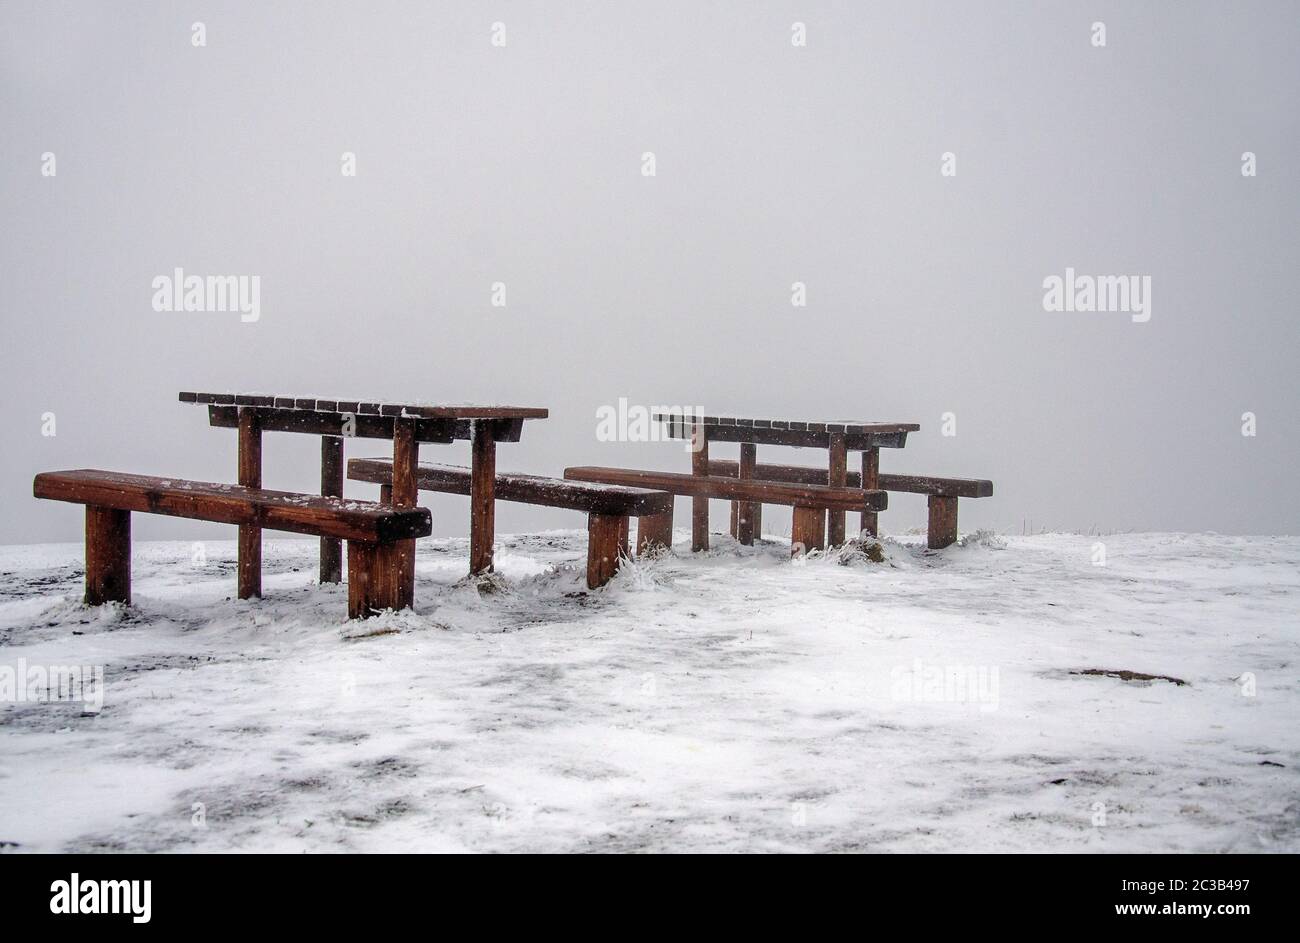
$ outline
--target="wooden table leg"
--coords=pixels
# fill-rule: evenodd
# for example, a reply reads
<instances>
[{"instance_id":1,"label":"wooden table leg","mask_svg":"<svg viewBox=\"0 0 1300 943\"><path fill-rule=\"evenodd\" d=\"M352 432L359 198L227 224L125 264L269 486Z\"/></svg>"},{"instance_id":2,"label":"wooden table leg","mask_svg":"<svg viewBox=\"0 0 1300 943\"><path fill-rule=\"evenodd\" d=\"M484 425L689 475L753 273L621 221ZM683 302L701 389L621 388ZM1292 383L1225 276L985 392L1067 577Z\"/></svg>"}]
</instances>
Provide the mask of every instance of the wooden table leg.
<instances>
[{"instance_id":1,"label":"wooden table leg","mask_svg":"<svg viewBox=\"0 0 1300 943\"><path fill-rule=\"evenodd\" d=\"M259 489L262 485L262 447L261 428L256 412L250 408L240 408L238 414L238 485ZM238 599L261 597L261 561L262 555L261 528L254 525L240 525L238 529Z\"/></svg>"},{"instance_id":2,"label":"wooden table leg","mask_svg":"<svg viewBox=\"0 0 1300 943\"><path fill-rule=\"evenodd\" d=\"M749 502L733 502L737 510L736 535L738 541L743 545L752 545L754 538L754 510L757 504ZM738 471L738 477L742 480L753 479L756 465L756 445L752 443L742 443L740 449L740 457Z\"/></svg>"},{"instance_id":3,"label":"wooden table leg","mask_svg":"<svg viewBox=\"0 0 1300 943\"><path fill-rule=\"evenodd\" d=\"M415 418L398 417L394 419L393 434L394 454L392 488L392 507L397 508L415 508L418 503L417 479L418 443L415 438ZM395 609L413 608L414 593L415 540L396 541L391 557L392 565L395 570L396 591L394 595Z\"/></svg>"},{"instance_id":4,"label":"wooden table leg","mask_svg":"<svg viewBox=\"0 0 1300 943\"><path fill-rule=\"evenodd\" d=\"M879 448L870 448L864 450L862 454L862 488L870 490L879 489ZM861 536L878 537L878 517L877 512L864 510L860 517L860 526Z\"/></svg>"},{"instance_id":5,"label":"wooden table leg","mask_svg":"<svg viewBox=\"0 0 1300 943\"><path fill-rule=\"evenodd\" d=\"M707 496L692 497L692 551L704 551L709 549L709 500ZM705 428L701 422L695 422L692 429L692 474L699 476L708 476L708 442Z\"/></svg>"},{"instance_id":6,"label":"wooden table leg","mask_svg":"<svg viewBox=\"0 0 1300 943\"><path fill-rule=\"evenodd\" d=\"M476 575L493 571L495 464L496 450L494 423L486 420L474 420L472 424L471 442L472 448L471 480L470 561L470 575Z\"/></svg>"},{"instance_id":7,"label":"wooden table leg","mask_svg":"<svg viewBox=\"0 0 1300 943\"><path fill-rule=\"evenodd\" d=\"M845 435L839 432L830 432L829 437L829 458L828 485L832 487L845 487L847 482L847 455ZM842 511L829 511L828 515L827 540L829 546L834 547L842 545L845 539L845 521L846 513Z\"/></svg>"},{"instance_id":8,"label":"wooden table leg","mask_svg":"<svg viewBox=\"0 0 1300 943\"><path fill-rule=\"evenodd\" d=\"M344 484L344 442L342 436L321 436L321 492L322 496L342 497ZM320 542L320 562L319 581L323 583L342 583L342 541L337 538L321 537Z\"/></svg>"}]
</instances>

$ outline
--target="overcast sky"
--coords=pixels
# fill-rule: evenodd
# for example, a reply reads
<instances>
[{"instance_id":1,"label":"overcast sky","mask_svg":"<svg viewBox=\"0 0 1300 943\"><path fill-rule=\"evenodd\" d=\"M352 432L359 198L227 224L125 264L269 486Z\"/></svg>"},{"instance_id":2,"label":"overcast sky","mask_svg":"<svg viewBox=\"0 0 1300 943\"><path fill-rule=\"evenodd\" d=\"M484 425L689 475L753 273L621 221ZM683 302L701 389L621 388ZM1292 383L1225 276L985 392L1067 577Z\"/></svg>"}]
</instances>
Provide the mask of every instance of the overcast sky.
<instances>
[{"instance_id":1,"label":"overcast sky","mask_svg":"<svg viewBox=\"0 0 1300 943\"><path fill-rule=\"evenodd\" d=\"M1298 344L1300 7L1293 3L391 3L20 3L0 1L0 312L5 330L0 388L9 422L0 457L0 543L81 539L81 508L31 499L31 478L38 470L89 467L234 481L235 436L175 400L178 390L254 390L548 406L552 415L498 451L500 468L558 475L569 464L688 469L675 444L597 442L595 413L603 404L690 404L741 415L920 422L905 451L884 453L882 470L993 478L995 498L962 502L961 527L1296 533L1300 530ZM245 324L237 313L154 311L152 280L180 266L187 274L260 276L260 320ZM1044 278L1076 274L1150 276L1149 321L1121 312L1044 311ZM271 435L265 448L265 485L310 490L318 486L318 442L305 436ZM502 505L498 531L582 525L575 513ZM231 536L233 528L135 515L138 537ZM436 534L467 532L465 498L432 497ZM923 498L892 495L886 531L924 524ZM425 460L467 462L468 447L424 446ZM824 462L817 452L767 449L759 460ZM383 442L351 442L349 455L381 454ZM494 282L506 284L506 307L492 306ZM792 305L793 283L805 283L807 306ZM1256 154L1256 176L1243 176L1243 153ZM1256 436L1241 434L1245 412L1256 414Z\"/></svg>"}]
</instances>

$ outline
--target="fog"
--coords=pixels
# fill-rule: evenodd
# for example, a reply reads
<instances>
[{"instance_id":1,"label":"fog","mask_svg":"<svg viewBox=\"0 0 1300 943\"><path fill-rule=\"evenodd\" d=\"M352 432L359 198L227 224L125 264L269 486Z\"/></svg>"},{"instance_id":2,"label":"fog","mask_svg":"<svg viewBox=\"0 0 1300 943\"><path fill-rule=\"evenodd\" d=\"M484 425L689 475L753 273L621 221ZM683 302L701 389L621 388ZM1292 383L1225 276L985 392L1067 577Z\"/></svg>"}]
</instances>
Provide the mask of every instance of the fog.
<instances>
[{"instance_id":1,"label":"fog","mask_svg":"<svg viewBox=\"0 0 1300 943\"><path fill-rule=\"evenodd\" d=\"M9 423L0 458L0 543L80 540L82 509L30 497L36 471L85 467L234 481L235 436L176 398L181 389L546 406L551 414L499 449L499 468L557 475L576 463L688 470L680 444L599 441L596 411L615 404L686 404L740 416L920 422L905 449L882 454L881 470L993 478L995 497L961 503L961 528L1295 533L1300 525L1298 345L1300 8L1291 3L1020 3L46 4L0 4L0 309L5 337L0 387ZM175 272L258 277L258 312L155 310L153 281ZM1146 311L1046 310L1045 280L1136 276ZM313 491L319 484L318 442L309 436L267 434L264 485ZM583 525L576 513L501 504L497 532ZM135 515L137 537L234 536L220 525ZM466 534L469 503L454 496L427 497L437 534ZM880 522L887 532L924 524L924 499L896 494ZM423 446L425 461L468 462L467 444ZM759 461L825 462L824 453L760 448ZM356 441L348 455L384 454L386 442ZM789 515L774 508L764 524L788 529ZM726 528L724 504L715 503L713 529Z\"/></svg>"}]
</instances>

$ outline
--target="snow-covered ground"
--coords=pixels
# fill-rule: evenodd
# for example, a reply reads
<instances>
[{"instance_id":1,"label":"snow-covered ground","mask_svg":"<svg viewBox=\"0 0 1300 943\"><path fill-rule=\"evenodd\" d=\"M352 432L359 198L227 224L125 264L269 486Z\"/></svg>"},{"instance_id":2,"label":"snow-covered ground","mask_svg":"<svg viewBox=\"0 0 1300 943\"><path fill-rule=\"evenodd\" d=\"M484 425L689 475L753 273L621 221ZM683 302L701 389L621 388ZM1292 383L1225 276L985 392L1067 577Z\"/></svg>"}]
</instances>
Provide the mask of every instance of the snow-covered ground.
<instances>
[{"instance_id":1,"label":"snow-covered ground","mask_svg":"<svg viewBox=\"0 0 1300 943\"><path fill-rule=\"evenodd\" d=\"M1105 565L1094 565L1094 537L1057 535L976 539L931 555L916 536L886 541L884 564L833 556L792 563L779 540L746 549L718 536L712 553L638 562L596 593L584 591L585 532L503 537L495 588L465 582L465 540L419 540L417 611L346 623L344 587L315 585L316 541L266 539L263 601L234 601L234 544L144 543L135 547L133 608L81 606L81 546L0 547L0 673L18 688L0 708L0 841L8 850L943 851L1300 851L1300 539L1151 534L1104 537ZM103 706L36 700L17 668L103 666ZM1074 673L1086 669L1128 670L1180 678L1186 685Z\"/></svg>"}]
</instances>

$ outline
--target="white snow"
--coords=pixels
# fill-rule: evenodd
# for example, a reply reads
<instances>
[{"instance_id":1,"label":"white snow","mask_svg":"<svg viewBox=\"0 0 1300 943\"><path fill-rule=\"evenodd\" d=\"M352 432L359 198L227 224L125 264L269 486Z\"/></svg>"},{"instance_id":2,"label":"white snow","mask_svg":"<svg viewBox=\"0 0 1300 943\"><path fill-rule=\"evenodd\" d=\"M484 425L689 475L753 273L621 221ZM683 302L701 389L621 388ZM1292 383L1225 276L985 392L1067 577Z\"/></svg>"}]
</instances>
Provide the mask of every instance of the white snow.
<instances>
[{"instance_id":1,"label":"white snow","mask_svg":"<svg viewBox=\"0 0 1300 943\"><path fill-rule=\"evenodd\" d=\"M0 843L9 850L518 851L1300 851L1300 538L1242 538L1207 535L1038 536L980 539L930 555L916 536L886 541L886 564L823 557L793 564L779 540L746 549L721 536L709 555L691 555L681 542L670 557L634 564L595 594L584 591L585 532L502 537L495 593L465 581L465 540L419 540L417 611L347 623L344 586L316 586L316 540L266 539L263 601L234 601L234 542L207 542L197 563L191 543L141 543L135 548L132 608L81 606L81 546L0 547L0 672L38 664L104 666L104 709L30 699L0 704ZM1187 686L1070 674L1084 668L1125 669L1186 679ZM1105 543L1106 565L1092 565L1096 541Z\"/></svg>"}]
</instances>

